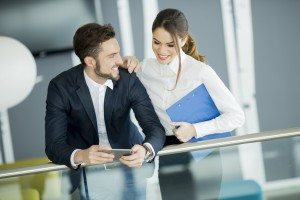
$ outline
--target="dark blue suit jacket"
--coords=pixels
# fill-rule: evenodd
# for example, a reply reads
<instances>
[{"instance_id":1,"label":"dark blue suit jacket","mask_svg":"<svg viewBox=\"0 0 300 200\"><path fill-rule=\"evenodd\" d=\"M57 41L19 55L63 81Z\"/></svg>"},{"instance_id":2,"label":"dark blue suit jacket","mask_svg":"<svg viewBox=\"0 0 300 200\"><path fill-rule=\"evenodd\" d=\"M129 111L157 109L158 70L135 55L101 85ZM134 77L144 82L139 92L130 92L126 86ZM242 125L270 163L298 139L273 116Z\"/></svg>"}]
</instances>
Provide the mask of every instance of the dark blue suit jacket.
<instances>
[{"instance_id":1,"label":"dark blue suit jacket","mask_svg":"<svg viewBox=\"0 0 300 200\"><path fill-rule=\"evenodd\" d=\"M46 153L48 157L52 162L66 165L70 167L70 156L75 149L86 149L92 145L99 144L98 132L95 113L90 93L84 78L84 65L79 65L60 74L52 80L49 84L46 105L45 130ZM147 142L151 144L156 152L162 149L165 139L165 132L155 112L150 99L144 87L134 73L130 75L126 70L120 69L120 79L117 81L113 81L114 85L113 91L107 86L104 103L104 109L105 121L109 142L113 148L130 148L136 144L141 144ZM143 139L137 128L130 119L130 109L133 109L136 117L146 137Z\"/></svg>"}]
</instances>

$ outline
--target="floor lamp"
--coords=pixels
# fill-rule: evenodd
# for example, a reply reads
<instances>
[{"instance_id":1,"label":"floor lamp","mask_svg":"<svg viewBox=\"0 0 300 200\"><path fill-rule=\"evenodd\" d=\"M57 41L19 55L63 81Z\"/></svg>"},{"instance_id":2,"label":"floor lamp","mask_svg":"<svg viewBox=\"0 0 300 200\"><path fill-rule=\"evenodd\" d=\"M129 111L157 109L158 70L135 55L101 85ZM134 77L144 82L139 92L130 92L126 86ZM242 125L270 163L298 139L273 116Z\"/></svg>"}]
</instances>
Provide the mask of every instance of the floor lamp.
<instances>
[{"instance_id":1,"label":"floor lamp","mask_svg":"<svg viewBox=\"0 0 300 200\"><path fill-rule=\"evenodd\" d=\"M20 42L12 38L0 36L0 80L0 96L1 94L0 103L0 152L0 163L7 163L14 162L14 156L12 142L11 138L9 121L8 114L8 109L18 104L24 100L30 93L35 83L37 73L35 60L29 49Z\"/></svg>"}]
</instances>

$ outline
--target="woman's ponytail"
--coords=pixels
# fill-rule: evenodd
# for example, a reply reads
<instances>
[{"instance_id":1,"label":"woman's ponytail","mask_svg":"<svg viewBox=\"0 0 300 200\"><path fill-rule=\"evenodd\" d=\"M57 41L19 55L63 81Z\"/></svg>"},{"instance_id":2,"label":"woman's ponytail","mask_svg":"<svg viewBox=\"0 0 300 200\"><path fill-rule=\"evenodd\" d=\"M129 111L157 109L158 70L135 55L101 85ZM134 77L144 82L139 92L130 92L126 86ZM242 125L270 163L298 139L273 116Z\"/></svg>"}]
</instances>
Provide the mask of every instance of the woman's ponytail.
<instances>
[{"instance_id":1,"label":"woman's ponytail","mask_svg":"<svg viewBox=\"0 0 300 200\"><path fill-rule=\"evenodd\" d=\"M189 33L187 36L188 37L186 42L184 46L182 48L183 51L187 54L199 61L204 62L205 60L205 56L202 55L198 52L195 41Z\"/></svg>"}]
</instances>

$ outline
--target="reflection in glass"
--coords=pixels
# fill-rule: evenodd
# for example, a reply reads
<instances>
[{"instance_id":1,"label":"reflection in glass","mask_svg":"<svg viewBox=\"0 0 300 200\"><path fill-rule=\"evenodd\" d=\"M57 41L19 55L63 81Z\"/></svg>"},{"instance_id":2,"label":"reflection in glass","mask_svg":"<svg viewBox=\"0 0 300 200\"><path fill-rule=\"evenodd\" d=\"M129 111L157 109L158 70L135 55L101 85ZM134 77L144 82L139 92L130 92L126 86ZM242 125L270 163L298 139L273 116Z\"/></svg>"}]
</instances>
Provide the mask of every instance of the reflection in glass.
<instances>
[{"instance_id":1,"label":"reflection in glass","mask_svg":"<svg viewBox=\"0 0 300 200\"><path fill-rule=\"evenodd\" d=\"M80 197L83 199L102 199L113 200L117 199L126 200L139 200L146 199L146 194L147 178L151 177L154 171L154 163L145 163L143 167L139 168L130 168L124 165L119 164L107 165L101 165L86 167L81 170L80 175L80 185L76 186L75 191L79 188ZM78 183L78 179L75 183Z\"/></svg>"},{"instance_id":2,"label":"reflection in glass","mask_svg":"<svg viewBox=\"0 0 300 200\"><path fill-rule=\"evenodd\" d=\"M161 156L159 159L160 168L159 169L159 181L162 199L192 199L218 199L219 195L222 178L222 164L219 150L217 149L205 156L205 151L190 152L165 156Z\"/></svg>"},{"instance_id":3,"label":"reflection in glass","mask_svg":"<svg viewBox=\"0 0 300 200\"><path fill-rule=\"evenodd\" d=\"M151 163L146 163L140 168L130 168L119 163L112 163L104 165L98 165L82 167L77 170L72 170L68 169L42 173L38 173L10 178L4 178L0 179L0 199L33 199L56 200L69 199L80 199L84 200L88 199L139 200L172 200L181 199L186 200L219 199L223 200L242 199L291 200L298 200L300 196L300 181L296 173L293 176L279 182L267 182L264 184L259 184L254 177L250 177L244 178L240 162L239 146L230 146L221 148L172 154L158 157ZM288 171L295 171L294 166L292 161L277 163L268 166L269 174L276 171L278 163L283 167ZM287 152L283 149L279 147L277 155L286 156ZM266 145L272 141L262 142Z\"/></svg>"}]
</instances>

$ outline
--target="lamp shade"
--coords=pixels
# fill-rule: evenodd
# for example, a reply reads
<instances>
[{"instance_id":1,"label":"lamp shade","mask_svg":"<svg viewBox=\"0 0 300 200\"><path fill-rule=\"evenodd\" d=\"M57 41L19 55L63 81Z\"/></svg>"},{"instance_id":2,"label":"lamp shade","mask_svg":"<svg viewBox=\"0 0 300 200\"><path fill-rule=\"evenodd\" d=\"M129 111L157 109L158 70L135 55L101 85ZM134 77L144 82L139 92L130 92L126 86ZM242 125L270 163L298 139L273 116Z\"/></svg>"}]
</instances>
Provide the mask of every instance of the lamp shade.
<instances>
[{"instance_id":1,"label":"lamp shade","mask_svg":"<svg viewBox=\"0 0 300 200\"><path fill-rule=\"evenodd\" d=\"M37 70L35 61L33 56L26 46L20 42L14 39L7 37L0 36L0 110L7 109L16 105L23 101L30 93L35 83L36 79Z\"/></svg>"}]
</instances>

